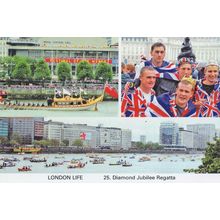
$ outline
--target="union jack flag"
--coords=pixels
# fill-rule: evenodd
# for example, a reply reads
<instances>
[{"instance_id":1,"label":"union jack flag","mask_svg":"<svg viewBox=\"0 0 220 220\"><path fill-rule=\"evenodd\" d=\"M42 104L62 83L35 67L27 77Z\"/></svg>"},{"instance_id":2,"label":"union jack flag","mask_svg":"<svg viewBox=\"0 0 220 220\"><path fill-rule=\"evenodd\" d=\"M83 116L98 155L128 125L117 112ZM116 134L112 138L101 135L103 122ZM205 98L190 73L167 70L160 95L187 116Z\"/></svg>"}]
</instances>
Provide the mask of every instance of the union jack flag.
<instances>
[{"instance_id":1,"label":"union jack flag","mask_svg":"<svg viewBox=\"0 0 220 220\"><path fill-rule=\"evenodd\" d=\"M143 92L139 89L134 89L134 92L132 93L124 93L122 98L121 109L121 113L126 117L145 117L147 116L146 112L148 104L142 93ZM151 101L153 100L155 96L155 93L152 89L151 94Z\"/></svg>"},{"instance_id":2,"label":"union jack flag","mask_svg":"<svg viewBox=\"0 0 220 220\"><path fill-rule=\"evenodd\" d=\"M150 112L152 118L153 117L196 117L196 108L192 101L193 100L189 100L186 106L182 111L181 114L178 114L177 106L175 100L175 94L163 93L165 94L163 94L159 96L150 103L148 107L148 111Z\"/></svg>"},{"instance_id":3,"label":"union jack flag","mask_svg":"<svg viewBox=\"0 0 220 220\"><path fill-rule=\"evenodd\" d=\"M218 81L214 86L214 87L213 91L209 94L206 92L203 84L203 80L200 80L196 87L195 98L196 101L205 100L199 110L199 113L201 117L220 117L220 82Z\"/></svg>"},{"instance_id":4,"label":"union jack flag","mask_svg":"<svg viewBox=\"0 0 220 220\"><path fill-rule=\"evenodd\" d=\"M179 81L177 70L175 64L171 62L165 61L163 61L163 63L161 67L159 67L155 66L152 62L152 59L150 59L142 62L138 65L136 65L136 73L135 78L137 78L139 77L141 68L147 66L153 67L157 72L157 76L158 78L162 78L177 81Z\"/></svg>"}]
</instances>

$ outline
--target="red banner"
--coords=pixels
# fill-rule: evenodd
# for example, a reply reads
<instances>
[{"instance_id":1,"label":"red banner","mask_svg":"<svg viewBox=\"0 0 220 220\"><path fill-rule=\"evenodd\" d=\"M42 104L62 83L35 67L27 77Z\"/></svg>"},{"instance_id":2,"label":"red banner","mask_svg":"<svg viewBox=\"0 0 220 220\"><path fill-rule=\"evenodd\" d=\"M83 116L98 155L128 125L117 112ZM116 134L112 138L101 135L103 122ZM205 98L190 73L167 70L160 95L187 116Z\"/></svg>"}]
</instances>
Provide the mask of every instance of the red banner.
<instances>
[{"instance_id":1,"label":"red banner","mask_svg":"<svg viewBox=\"0 0 220 220\"><path fill-rule=\"evenodd\" d=\"M82 61L86 61L90 63L91 64L97 64L101 62L106 62L104 63L112 64L112 60L110 59L91 59L75 58L52 58L49 57L44 59L46 61L44 62L51 63L58 63L62 62L73 63L78 63Z\"/></svg>"}]
</instances>

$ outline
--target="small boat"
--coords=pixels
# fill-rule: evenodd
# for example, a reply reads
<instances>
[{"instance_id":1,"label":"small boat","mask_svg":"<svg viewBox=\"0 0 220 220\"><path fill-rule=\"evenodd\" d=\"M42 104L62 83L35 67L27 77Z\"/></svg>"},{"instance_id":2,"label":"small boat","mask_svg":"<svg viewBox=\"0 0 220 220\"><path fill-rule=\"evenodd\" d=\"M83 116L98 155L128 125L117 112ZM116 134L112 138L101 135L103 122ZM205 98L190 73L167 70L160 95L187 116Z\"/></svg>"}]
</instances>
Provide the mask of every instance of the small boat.
<instances>
[{"instance_id":1,"label":"small boat","mask_svg":"<svg viewBox=\"0 0 220 220\"><path fill-rule=\"evenodd\" d=\"M118 161L114 163L109 163L110 166L122 165L123 163L123 161Z\"/></svg>"},{"instance_id":2,"label":"small boat","mask_svg":"<svg viewBox=\"0 0 220 220\"><path fill-rule=\"evenodd\" d=\"M38 158L33 158L29 161L32 162L47 162L47 159L45 158L42 159Z\"/></svg>"},{"instance_id":3,"label":"small boat","mask_svg":"<svg viewBox=\"0 0 220 220\"><path fill-rule=\"evenodd\" d=\"M45 167L55 167L61 165L63 165L63 162L53 162L50 164L46 164Z\"/></svg>"},{"instance_id":4,"label":"small boat","mask_svg":"<svg viewBox=\"0 0 220 220\"><path fill-rule=\"evenodd\" d=\"M104 164L104 160L100 158L96 158L90 162L94 163L92 164Z\"/></svg>"},{"instance_id":5,"label":"small boat","mask_svg":"<svg viewBox=\"0 0 220 220\"><path fill-rule=\"evenodd\" d=\"M16 166L16 164L10 161L6 162L3 162L2 166L5 167L12 167Z\"/></svg>"},{"instance_id":6,"label":"small boat","mask_svg":"<svg viewBox=\"0 0 220 220\"><path fill-rule=\"evenodd\" d=\"M32 171L30 167L28 166L23 166L22 168L18 168L18 171L23 172L28 171Z\"/></svg>"},{"instance_id":7,"label":"small boat","mask_svg":"<svg viewBox=\"0 0 220 220\"><path fill-rule=\"evenodd\" d=\"M67 168L71 169L72 168L84 168L86 163L78 162L79 163L69 165Z\"/></svg>"},{"instance_id":8,"label":"small boat","mask_svg":"<svg viewBox=\"0 0 220 220\"><path fill-rule=\"evenodd\" d=\"M150 161L151 159L151 158L147 156L144 156L140 158L139 161L140 162Z\"/></svg>"},{"instance_id":9,"label":"small boat","mask_svg":"<svg viewBox=\"0 0 220 220\"><path fill-rule=\"evenodd\" d=\"M124 167L128 167L132 166L132 164L128 162L125 161L122 165Z\"/></svg>"}]
</instances>

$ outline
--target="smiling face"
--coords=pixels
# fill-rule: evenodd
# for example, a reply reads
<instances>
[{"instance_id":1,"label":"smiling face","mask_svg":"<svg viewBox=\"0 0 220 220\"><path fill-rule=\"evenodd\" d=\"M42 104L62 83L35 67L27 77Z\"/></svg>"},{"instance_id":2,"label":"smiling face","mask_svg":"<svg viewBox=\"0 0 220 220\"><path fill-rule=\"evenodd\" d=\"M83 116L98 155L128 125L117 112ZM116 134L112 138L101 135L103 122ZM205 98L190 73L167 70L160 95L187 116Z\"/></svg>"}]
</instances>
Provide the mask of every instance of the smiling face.
<instances>
[{"instance_id":1,"label":"smiling face","mask_svg":"<svg viewBox=\"0 0 220 220\"><path fill-rule=\"evenodd\" d=\"M152 60L154 65L159 66L161 66L163 62L165 55L165 48L162 46L158 46L160 47L154 47L154 48L151 52Z\"/></svg>"},{"instance_id":2,"label":"smiling face","mask_svg":"<svg viewBox=\"0 0 220 220\"><path fill-rule=\"evenodd\" d=\"M193 86L191 84L187 84L180 82L178 85L178 86L176 90L176 104L182 108L185 108L186 107L187 103L193 95Z\"/></svg>"},{"instance_id":3,"label":"smiling face","mask_svg":"<svg viewBox=\"0 0 220 220\"><path fill-rule=\"evenodd\" d=\"M218 78L219 71L219 67L214 65L209 65L211 66L207 66L205 69L205 73L204 71L205 77L204 83L207 85L214 85L216 82Z\"/></svg>"},{"instance_id":4,"label":"smiling face","mask_svg":"<svg viewBox=\"0 0 220 220\"><path fill-rule=\"evenodd\" d=\"M183 77L187 77L187 78L191 76L192 74L192 68L191 64L187 63L183 63L178 69L179 79L180 81Z\"/></svg>"},{"instance_id":5,"label":"smiling face","mask_svg":"<svg viewBox=\"0 0 220 220\"><path fill-rule=\"evenodd\" d=\"M152 88L154 87L156 80L156 74L155 70L144 70L140 76L141 83L140 88L141 88L143 92L148 93L149 93Z\"/></svg>"}]
</instances>

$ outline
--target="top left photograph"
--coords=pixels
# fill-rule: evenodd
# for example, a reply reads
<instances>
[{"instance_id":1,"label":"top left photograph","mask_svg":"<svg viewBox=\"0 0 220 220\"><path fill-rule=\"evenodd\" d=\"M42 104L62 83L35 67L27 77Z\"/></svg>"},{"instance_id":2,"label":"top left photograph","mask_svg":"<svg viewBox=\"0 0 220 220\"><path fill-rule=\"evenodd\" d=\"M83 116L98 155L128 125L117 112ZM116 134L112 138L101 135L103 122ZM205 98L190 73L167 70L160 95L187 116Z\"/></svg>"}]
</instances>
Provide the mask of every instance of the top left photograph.
<instances>
[{"instance_id":1,"label":"top left photograph","mask_svg":"<svg viewBox=\"0 0 220 220\"><path fill-rule=\"evenodd\" d=\"M118 60L118 38L106 37L0 37L0 116L7 117L19 117L23 116L28 117L50 116L57 117L79 117L114 117L118 116L118 75L119 71Z\"/></svg>"}]
</instances>

